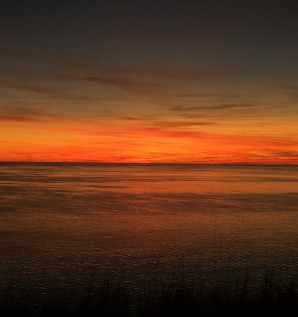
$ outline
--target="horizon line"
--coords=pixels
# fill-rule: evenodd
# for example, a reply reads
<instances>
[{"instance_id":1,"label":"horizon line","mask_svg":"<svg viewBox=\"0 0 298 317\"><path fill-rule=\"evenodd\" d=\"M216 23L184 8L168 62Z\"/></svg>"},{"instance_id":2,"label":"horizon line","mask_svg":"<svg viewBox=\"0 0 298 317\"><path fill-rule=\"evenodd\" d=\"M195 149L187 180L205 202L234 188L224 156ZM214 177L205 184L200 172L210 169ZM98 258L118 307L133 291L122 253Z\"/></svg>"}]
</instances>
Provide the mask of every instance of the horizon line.
<instances>
[{"instance_id":1,"label":"horizon line","mask_svg":"<svg viewBox=\"0 0 298 317\"><path fill-rule=\"evenodd\" d=\"M246 165L257 166L255 165L262 166L298 166L298 163L285 163L255 162L120 162L98 161L0 161L0 164L74 164L78 164L111 165L229 165L243 165L248 166Z\"/></svg>"}]
</instances>

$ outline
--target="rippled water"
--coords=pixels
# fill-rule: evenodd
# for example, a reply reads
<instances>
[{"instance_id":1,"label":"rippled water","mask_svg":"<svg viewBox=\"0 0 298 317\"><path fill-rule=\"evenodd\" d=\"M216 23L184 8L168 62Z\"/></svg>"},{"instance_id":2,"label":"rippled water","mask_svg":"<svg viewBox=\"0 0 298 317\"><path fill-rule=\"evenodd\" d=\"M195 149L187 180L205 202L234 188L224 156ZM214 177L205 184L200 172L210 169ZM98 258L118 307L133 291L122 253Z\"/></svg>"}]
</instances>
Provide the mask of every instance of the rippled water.
<instances>
[{"instance_id":1,"label":"rippled water","mask_svg":"<svg viewBox=\"0 0 298 317\"><path fill-rule=\"evenodd\" d=\"M10 164L0 163L0 290L15 289L21 292L38 290L45 294L55 290L75 289L87 285L90 280L100 283L114 283L138 289L183 277L204 285L211 285L215 280L219 284L226 279L235 280L244 274L259 276L266 269L274 267L282 278L298 278L298 166L215 166L181 165L143 165L49 164Z\"/></svg>"}]
</instances>

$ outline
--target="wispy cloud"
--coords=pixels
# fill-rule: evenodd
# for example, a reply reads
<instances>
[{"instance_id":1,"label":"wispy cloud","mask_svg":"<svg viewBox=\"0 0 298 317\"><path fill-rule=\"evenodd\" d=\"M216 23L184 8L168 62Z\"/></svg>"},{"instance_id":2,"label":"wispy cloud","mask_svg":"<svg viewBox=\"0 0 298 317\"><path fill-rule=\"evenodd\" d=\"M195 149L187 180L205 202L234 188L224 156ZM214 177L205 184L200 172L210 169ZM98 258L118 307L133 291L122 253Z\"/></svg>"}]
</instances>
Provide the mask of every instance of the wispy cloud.
<instances>
[{"instance_id":1,"label":"wispy cloud","mask_svg":"<svg viewBox=\"0 0 298 317\"><path fill-rule=\"evenodd\" d=\"M106 77L91 76L87 77L83 77L79 78L79 80L99 85L103 85L118 89L137 97L147 101L153 102L154 104L162 106L170 104L172 97L168 93L165 88L162 84L151 81L150 80L146 81L142 79L138 79L129 77Z\"/></svg>"},{"instance_id":2,"label":"wispy cloud","mask_svg":"<svg viewBox=\"0 0 298 317\"><path fill-rule=\"evenodd\" d=\"M130 93L144 95L153 95L161 92L161 88L160 85L156 84L133 79L129 78L118 78L96 77L83 77L82 80L98 84L104 85L108 85L113 87L118 88Z\"/></svg>"},{"instance_id":3,"label":"wispy cloud","mask_svg":"<svg viewBox=\"0 0 298 317\"><path fill-rule=\"evenodd\" d=\"M0 122L5 122L5 121L9 122L13 121L20 122L36 122L41 121L34 117L23 116L19 116L15 115L16 116L10 115L0 115Z\"/></svg>"},{"instance_id":4,"label":"wispy cloud","mask_svg":"<svg viewBox=\"0 0 298 317\"><path fill-rule=\"evenodd\" d=\"M180 112L202 111L209 110L219 110L232 109L257 108L262 106L258 104L217 104L219 105L215 105L195 106L190 106L176 105L170 108L171 111Z\"/></svg>"},{"instance_id":5,"label":"wispy cloud","mask_svg":"<svg viewBox=\"0 0 298 317\"><path fill-rule=\"evenodd\" d=\"M129 116L113 114L101 114L94 117L96 118L103 119L107 119L119 121L119 125L121 122L126 123L135 127L137 126L150 127L154 128L155 127L166 129L185 128L195 126L207 126L215 124L215 122L202 121L198 120L188 120L184 119L178 120L169 120L168 116L156 115L141 115Z\"/></svg>"},{"instance_id":6,"label":"wispy cloud","mask_svg":"<svg viewBox=\"0 0 298 317\"><path fill-rule=\"evenodd\" d=\"M166 128L180 128L196 126L207 126L215 124L213 122L197 121L156 121L158 122L153 122L152 125L155 126Z\"/></svg>"},{"instance_id":7,"label":"wispy cloud","mask_svg":"<svg viewBox=\"0 0 298 317\"><path fill-rule=\"evenodd\" d=\"M271 150L268 150L271 154L277 157L286 157L290 158L297 159L298 162L298 152L297 150L287 151L283 151L275 150L269 149Z\"/></svg>"},{"instance_id":8,"label":"wispy cloud","mask_svg":"<svg viewBox=\"0 0 298 317\"><path fill-rule=\"evenodd\" d=\"M0 86L2 87L15 89L19 89L26 90L36 93L40 93L44 94L45 93L47 94L52 93L58 92L48 87L43 87L35 85L21 84L19 84L15 82L4 80L0 80Z\"/></svg>"},{"instance_id":9,"label":"wispy cloud","mask_svg":"<svg viewBox=\"0 0 298 317\"><path fill-rule=\"evenodd\" d=\"M224 98L239 97L243 97L242 95L234 94L227 94L209 93L185 93L183 94L177 94L176 97L183 98Z\"/></svg>"},{"instance_id":10,"label":"wispy cloud","mask_svg":"<svg viewBox=\"0 0 298 317\"><path fill-rule=\"evenodd\" d=\"M33 108L17 107L4 107L0 108L0 121L4 122L5 121L28 122L39 122L51 120L68 120L71 118L70 117L63 115L49 112L38 109Z\"/></svg>"}]
</instances>

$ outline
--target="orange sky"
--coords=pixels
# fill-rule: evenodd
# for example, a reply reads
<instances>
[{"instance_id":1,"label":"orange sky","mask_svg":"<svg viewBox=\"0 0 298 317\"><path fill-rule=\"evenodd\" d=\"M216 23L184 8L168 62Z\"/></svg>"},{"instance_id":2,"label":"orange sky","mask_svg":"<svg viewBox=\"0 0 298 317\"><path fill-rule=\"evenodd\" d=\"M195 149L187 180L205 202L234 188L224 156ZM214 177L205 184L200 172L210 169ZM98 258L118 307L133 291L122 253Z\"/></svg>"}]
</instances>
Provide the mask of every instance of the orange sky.
<instances>
[{"instance_id":1,"label":"orange sky","mask_svg":"<svg viewBox=\"0 0 298 317\"><path fill-rule=\"evenodd\" d=\"M280 15L287 8L263 7L253 1L244 11L236 6L222 8L220 3L212 8L206 4L199 8L196 2L180 8L181 4L175 1L165 7L159 2L148 7L143 2L132 6L120 2L115 8L108 2L84 4L74 4L71 11L65 1L61 0L59 10L54 6L40 6L37 11L32 7L3 7L0 19L0 34L4 40L0 44L0 161L88 161L111 162L250 163L298 164L298 98L297 91L298 73L295 50L298 37L295 30L296 18L289 10ZM260 18L255 14L257 8Z\"/></svg>"},{"instance_id":2,"label":"orange sky","mask_svg":"<svg viewBox=\"0 0 298 317\"><path fill-rule=\"evenodd\" d=\"M1 148L0 159L5 161L78 161L131 162L183 162L216 163L246 162L257 163L297 163L297 156L298 140L293 132L296 128L294 122L290 125L291 119L278 122L273 121L261 123L259 118L250 118L248 122L244 120L227 118L221 123L222 115L210 122L208 118L183 118L181 114L177 115L169 113L164 115L138 113L133 116L98 115L79 117L44 112L40 113L17 108L15 114L9 113L2 114L0 132L2 137L0 143Z\"/></svg>"}]
</instances>

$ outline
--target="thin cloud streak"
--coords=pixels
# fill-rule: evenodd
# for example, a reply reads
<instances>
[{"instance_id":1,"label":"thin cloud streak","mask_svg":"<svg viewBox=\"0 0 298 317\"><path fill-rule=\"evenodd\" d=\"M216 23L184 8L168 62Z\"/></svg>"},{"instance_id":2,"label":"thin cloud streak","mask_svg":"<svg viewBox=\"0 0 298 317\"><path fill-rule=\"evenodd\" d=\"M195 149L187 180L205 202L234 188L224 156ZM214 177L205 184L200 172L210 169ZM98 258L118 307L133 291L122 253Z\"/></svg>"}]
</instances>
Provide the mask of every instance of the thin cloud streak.
<instances>
[{"instance_id":1,"label":"thin cloud streak","mask_svg":"<svg viewBox=\"0 0 298 317\"><path fill-rule=\"evenodd\" d=\"M144 82L137 80L129 78L118 78L96 77L83 77L85 78L80 78L84 81L91 82L96 84L112 86L112 87L120 89L133 94L148 95L153 95L160 94L161 92L161 86L157 84L146 82Z\"/></svg>"},{"instance_id":2,"label":"thin cloud streak","mask_svg":"<svg viewBox=\"0 0 298 317\"><path fill-rule=\"evenodd\" d=\"M243 97L243 95L235 94L226 94L208 93L185 93L183 94L179 94L175 95L176 97L181 98L235 98Z\"/></svg>"},{"instance_id":3,"label":"thin cloud streak","mask_svg":"<svg viewBox=\"0 0 298 317\"><path fill-rule=\"evenodd\" d=\"M171 111L178 112L204 111L207 110L216 110L235 109L254 108L263 107L262 105L256 104L217 104L219 105L215 105L195 106L189 106L177 105L170 108Z\"/></svg>"},{"instance_id":4,"label":"thin cloud streak","mask_svg":"<svg viewBox=\"0 0 298 317\"><path fill-rule=\"evenodd\" d=\"M22 82L26 80L23 78L18 78L14 80L0 80L0 87L3 88L10 89L27 92L40 95L40 98L43 98L43 100L49 100L54 99L78 101L82 102L83 101L95 100L97 101L101 99L97 96L92 96L88 95L82 91L80 91L73 89L69 90L61 87L65 82L65 78L60 76L53 76L53 78L35 78L32 83L28 84L29 83L23 84ZM30 100L34 100L34 96L26 97L30 99ZM10 94L15 98L17 97L13 94ZM24 95L20 99L24 100ZM54 83L55 87L51 87ZM36 83L38 79L39 83Z\"/></svg>"},{"instance_id":5,"label":"thin cloud streak","mask_svg":"<svg viewBox=\"0 0 298 317\"><path fill-rule=\"evenodd\" d=\"M35 108L15 107L0 107L0 121L5 122L30 122L34 123L39 122L68 122L72 123L79 122L89 122L89 121L69 115L65 115L56 113L52 113L47 111Z\"/></svg>"},{"instance_id":6,"label":"thin cloud streak","mask_svg":"<svg viewBox=\"0 0 298 317\"><path fill-rule=\"evenodd\" d=\"M158 122L153 122L152 125L166 128L177 128L201 126L208 126L216 124L212 122L196 121L160 121Z\"/></svg>"},{"instance_id":7,"label":"thin cloud streak","mask_svg":"<svg viewBox=\"0 0 298 317\"><path fill-rule=\"evenodd\" d=\"M27 90L36 93L48 94L51 93L56 93L58 92L54 90L47 87L41 87L30 85L18 84L12 81L10 81L0 80L0 87L8 88L12 89L16 89Z\"/></svg>"}]
</instances>

